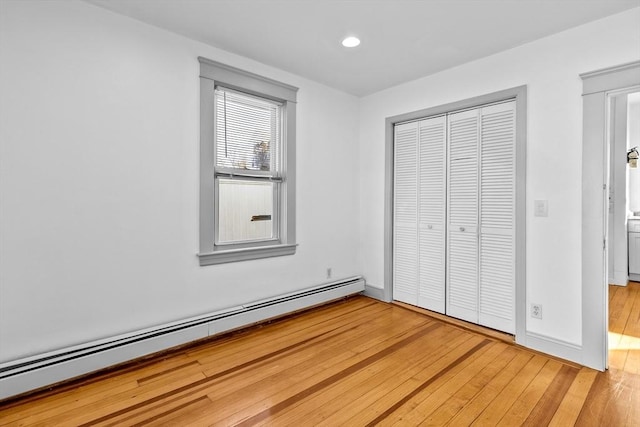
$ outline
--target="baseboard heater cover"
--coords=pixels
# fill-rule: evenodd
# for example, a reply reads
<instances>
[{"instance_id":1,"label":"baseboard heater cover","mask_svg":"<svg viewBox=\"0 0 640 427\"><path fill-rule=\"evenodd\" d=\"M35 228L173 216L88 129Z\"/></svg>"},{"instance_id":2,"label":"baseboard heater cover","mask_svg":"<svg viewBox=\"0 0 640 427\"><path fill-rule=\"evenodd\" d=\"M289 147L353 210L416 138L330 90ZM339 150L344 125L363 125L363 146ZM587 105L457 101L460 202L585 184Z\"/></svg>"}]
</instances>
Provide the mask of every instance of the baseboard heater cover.
<instances>
[{"instance_id":1,"label":"baseboard heater cover","mask_svg":"<svg viewBox=\"0 0 640 427\"><path fill-rule=\"evenodd\" d=\"M0 400L67 380L121 363L210 336L246 326L275 317L365 291L365 280L358 276L337 281L268 299L258 301L163 325L38 355L18 360L0 364Z\"/></svg>"}]
</instances>

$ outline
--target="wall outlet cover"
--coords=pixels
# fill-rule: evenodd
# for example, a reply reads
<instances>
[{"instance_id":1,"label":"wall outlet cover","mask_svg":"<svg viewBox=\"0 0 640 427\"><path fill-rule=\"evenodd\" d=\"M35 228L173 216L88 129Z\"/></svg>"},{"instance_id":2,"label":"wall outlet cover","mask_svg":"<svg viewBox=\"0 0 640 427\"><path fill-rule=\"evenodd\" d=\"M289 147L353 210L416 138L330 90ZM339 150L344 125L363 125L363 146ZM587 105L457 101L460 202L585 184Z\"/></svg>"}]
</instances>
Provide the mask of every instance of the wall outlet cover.
<instances>
[{"instance_id":1,"label":"wall outlet cover","mask_svg":"<svg viewBox=\"0 0 640 427\"><path fill-rule=\"evenodd\" d=\"M531 317L533 318L542 319L542 305L540 304L531 304Z\"/></svg>"}]
</instances>

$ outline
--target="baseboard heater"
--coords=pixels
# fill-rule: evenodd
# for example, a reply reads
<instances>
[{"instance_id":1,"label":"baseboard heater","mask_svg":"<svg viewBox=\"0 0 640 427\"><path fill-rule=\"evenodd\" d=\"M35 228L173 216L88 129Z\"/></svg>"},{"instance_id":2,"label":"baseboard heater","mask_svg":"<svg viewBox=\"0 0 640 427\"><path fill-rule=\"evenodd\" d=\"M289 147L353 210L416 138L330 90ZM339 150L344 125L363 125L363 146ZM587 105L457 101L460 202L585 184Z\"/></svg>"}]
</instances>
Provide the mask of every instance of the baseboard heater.
<instances>
[{"instance_id":1,"label":"baseboard heater","mask_svg":"<svg viewBox=\"0 0 640 427\"><path fill-rule=\"evenodd\" d=\"M364 291L366 283L362 277L352 277L264 300L254 302L179 321L83 344L22 359L0 364L0 400L38 389L173 347L276 317Z\"/></svg>"}]
</instances>

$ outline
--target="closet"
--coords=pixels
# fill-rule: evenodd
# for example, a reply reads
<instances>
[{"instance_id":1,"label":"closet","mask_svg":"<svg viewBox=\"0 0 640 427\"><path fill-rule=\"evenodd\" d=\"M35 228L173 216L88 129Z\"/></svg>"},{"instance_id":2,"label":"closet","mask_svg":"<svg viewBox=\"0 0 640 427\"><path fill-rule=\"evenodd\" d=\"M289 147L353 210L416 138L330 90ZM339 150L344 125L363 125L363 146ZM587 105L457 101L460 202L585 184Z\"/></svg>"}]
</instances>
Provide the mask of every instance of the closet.
<instances>
[{"instance_id":1,"label":"closet","mask_svg":"<svg viewBox=\"0 0 640 427\"><path fill-rule=\"evenodd\" d=\"M515 100L394 125L394 208L393 231L393 287L394 299L468 321L510 333L515 332Z\"/></svg>"}]
</instances>

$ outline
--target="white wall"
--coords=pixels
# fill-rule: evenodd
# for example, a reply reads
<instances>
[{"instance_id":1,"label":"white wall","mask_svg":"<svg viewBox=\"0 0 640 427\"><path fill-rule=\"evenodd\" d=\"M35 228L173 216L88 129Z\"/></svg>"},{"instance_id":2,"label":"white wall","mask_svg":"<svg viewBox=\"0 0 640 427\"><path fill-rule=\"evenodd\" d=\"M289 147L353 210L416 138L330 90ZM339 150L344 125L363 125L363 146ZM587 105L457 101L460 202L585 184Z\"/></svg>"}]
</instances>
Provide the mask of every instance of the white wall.
<instances>
[{"instance_id":1,"label":"white wall","mask_svg":"<svg viewBox=\"0 0 640 427\"><path fill-rule=\"evenodd\" d=\"M581 192L582 88L581 73L640 59L640 9L634 9L430 76L380 92L362 99L360 109L360 180L361 220L360 227L364 274L370 286L384 287L384 118L469 98L521 85L528 85L527 150L527 307L531 301L543 305L543 320L527 318L527 330L564 342L581 345ZM549 217L533 217L533 200L548 199Z\"/></svg>"},{"instance_id":2,"label":"white wall","mask_svg":"<svg viewBox=\"0 0 640 427\"><path fill-rule=\"evenodd\" d=\"M0 362L98 339L325 283L326 267L332 267L334 279L362 273L358 255L358 191L357 98L273 68L170 33L79 1L1 1L0 13ZM292 256L205 267L198 266L199 65L196 57L202 56L298 86L297 219L298 253Z\"/></svg>"}]
</instances>

